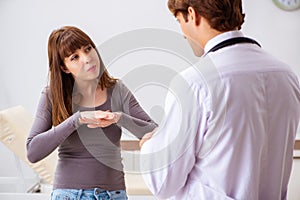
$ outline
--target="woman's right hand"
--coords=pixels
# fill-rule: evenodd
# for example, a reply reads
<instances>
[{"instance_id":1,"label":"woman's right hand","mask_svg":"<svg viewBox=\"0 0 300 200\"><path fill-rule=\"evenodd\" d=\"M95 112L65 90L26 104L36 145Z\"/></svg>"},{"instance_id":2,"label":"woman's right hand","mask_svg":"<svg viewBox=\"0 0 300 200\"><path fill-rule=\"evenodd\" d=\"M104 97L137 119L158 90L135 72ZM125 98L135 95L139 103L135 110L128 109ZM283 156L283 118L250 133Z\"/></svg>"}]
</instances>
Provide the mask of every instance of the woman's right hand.
<instances>
[{"instance_id":1,"label":"woman's right hand","mask_svg":"<svg viewBox=\"0 0 300 200\"><path fill-rule=\"evenodd\" d=\"M113 113L109 111L104 111L98 110L96 111L86 111L80 112L81 117L80 118L79 120L81 124L88 124L86 125L90 128L96 128L100 127L103 128L108 126L114 123L118 123L117 122L119 119L121 114L119 113Z\"/></svg>"}]
</instances>

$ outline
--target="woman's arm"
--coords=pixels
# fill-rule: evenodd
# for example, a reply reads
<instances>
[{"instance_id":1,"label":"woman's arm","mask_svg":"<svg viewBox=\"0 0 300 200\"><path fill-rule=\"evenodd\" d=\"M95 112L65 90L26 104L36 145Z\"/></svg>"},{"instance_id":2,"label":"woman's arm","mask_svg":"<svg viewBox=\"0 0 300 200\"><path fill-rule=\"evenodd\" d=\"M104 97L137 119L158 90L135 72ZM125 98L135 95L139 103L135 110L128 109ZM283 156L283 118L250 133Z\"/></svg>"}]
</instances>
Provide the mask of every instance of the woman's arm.
<instances>
[{"instance_id":1,"label":"woman's arm","mask_svg":"<svg viewBox=\"0 0 300 200\"><path fill-rule=\"evenodd\" d=\"M37 109L34 121L28 137L26 145L27 149L27 157L29 161L33 163L37 162L41 160L47 156L57 148L69 135L75 131L79 123L78 122L81 113L78 112L69 117L69 118L57 126L52 128L52 113L51 102L48 95L47 88L45 88L42 92Z\"/></svg>"},{"instance_id":2,"label":"woman's arm","mask_svg":"<svg viewBox=\"0 0 300 200\"><path fill-rule=\"evenodd\" d=\"M122 111L118 121L117 124L118 125L125 128L138 138L140 139L147 133L151 132L158 126L149 116L143 109L129 89L120 81L116 84L119 84L120 94L120 98L122 105ZM117 97L115 96L115 98L119 98Z\"/></svg>"},{"instance_id":3,"label":"woman's arm","mask_svg":"<svg viewBox=\"0 0 300 200\"><path fill-rule=\"evenodd\" d=\"M111 99L111 108L112 112L99 110L95 111L86 111L81 113L80 123L85 124L90 128L106 127L112 124L116 124L121 127L123 127L129 131L138 138L141 139L146 134L151 132L158 126L148 115L139 104L135 97L127 87L119 80L114 87Z\"/></svg>"}]
</instances>

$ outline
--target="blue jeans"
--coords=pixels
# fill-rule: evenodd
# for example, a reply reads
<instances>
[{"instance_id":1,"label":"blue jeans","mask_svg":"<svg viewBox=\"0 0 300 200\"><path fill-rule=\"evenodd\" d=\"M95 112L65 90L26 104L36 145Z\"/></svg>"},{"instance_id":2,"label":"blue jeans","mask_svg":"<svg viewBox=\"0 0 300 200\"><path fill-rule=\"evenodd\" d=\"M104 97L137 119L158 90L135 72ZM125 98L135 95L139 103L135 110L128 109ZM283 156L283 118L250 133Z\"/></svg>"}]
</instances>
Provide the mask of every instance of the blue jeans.
<instances>
[{"instance_id":1,"label":"blue jeans","mask_svg":"<svg viewBox=\"0 0 300 200\"><path fill-rule=\"evenodd\" d=\"M90 189L86 190L82 189L55 189L51 194L51 200L127 200L126 190L117 190L111 191L105 190L98 188L93 188L95 189Z\"/></svg>"}]
</instances>

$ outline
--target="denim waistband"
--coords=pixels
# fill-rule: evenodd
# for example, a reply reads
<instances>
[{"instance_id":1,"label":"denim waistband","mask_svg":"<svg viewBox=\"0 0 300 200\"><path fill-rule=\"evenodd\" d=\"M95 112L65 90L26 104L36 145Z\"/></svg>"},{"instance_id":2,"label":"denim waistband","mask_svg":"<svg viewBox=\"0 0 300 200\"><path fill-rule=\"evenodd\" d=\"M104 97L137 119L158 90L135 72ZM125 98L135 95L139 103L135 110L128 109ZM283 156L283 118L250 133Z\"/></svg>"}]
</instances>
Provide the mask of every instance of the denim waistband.
<instances>
[{"instance_id":1,"label":"denim waistband","mask_svg":"<svg viewBox=\"0 0 300 200\"><path fill-rule=\"evenodd\" d=\"M91 189L57 189L53 190L52 195L52 199L64 199L66 198L74 200L80 200L81 198L88 199L104 200L117 199L127 199L126 191L124 190L106 190L99 188L95 188Z\"/></svg>"}]
</instances>

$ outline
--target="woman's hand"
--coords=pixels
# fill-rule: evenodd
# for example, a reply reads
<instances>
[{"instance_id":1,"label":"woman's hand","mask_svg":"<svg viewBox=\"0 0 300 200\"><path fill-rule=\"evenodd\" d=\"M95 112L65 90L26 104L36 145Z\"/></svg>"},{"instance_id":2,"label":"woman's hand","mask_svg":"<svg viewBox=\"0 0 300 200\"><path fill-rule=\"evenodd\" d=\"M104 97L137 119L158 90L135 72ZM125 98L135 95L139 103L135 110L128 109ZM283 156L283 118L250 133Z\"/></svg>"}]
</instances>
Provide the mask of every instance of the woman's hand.
<instances>
[{"instance_id":1,"label":"woman's hand","mask_svg":"<svg viewBox=\"0 0 300 200\"><path fill-rule=\"evenodd\" d=\"M96 111L84 111L80 113L81 115L80 119L80 123L85 124L90 128L96 128L100 127L103 128L109 126L118 122L121 116L121 113L116 112L104 111L98 110Z\"/></svg>"},{"instance_id":2,"label":"woman's hand","mask_svg":"<svg viewBox=\"0 0 300 200\"><path fill-rule=\"evenodd\" d=\"M156 127L153 131L146 134L145 134L139 142L139 147L142 148L143 144L150 139L151 139L151 138L156 131L157 129Z\"/></svg>"}]
</instances>

